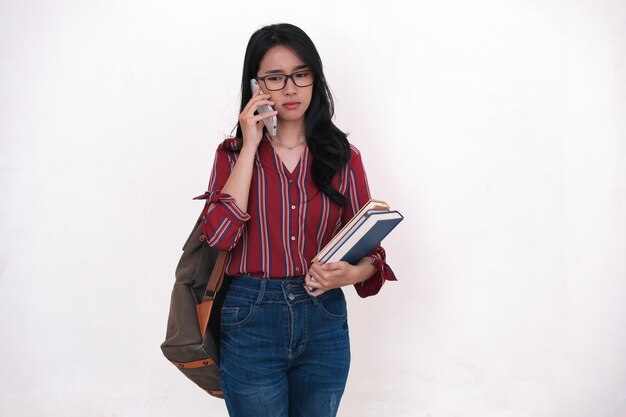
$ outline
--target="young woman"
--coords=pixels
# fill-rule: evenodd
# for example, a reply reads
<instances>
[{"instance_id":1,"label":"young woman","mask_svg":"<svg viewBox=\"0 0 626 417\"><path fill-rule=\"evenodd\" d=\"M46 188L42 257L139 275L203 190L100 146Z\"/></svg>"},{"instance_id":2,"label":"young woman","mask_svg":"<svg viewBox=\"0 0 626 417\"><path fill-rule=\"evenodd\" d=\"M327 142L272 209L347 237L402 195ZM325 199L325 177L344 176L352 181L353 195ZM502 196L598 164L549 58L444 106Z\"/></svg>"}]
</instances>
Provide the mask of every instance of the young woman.
<instances>
[{"instance_id":1,"label":"young woman","mask_svg":"<svg viewBox=\"0 0 626 417\"><path fill-rule=\"evenodd\" d=\"M324 76L321 60L311 39L298 27L288 24L277 24L261 28L251 36L246 50L242 80L242 100L236 137L227 139L218 147L207 193L198 197L207 199L203 215L203 229L209 244L217 249L230 251L225 271L233 278L222 309L221 370L224 395L230 416L305 417L335 416L346 382L350 361L350 353L346 305L341 287L354 285L361 298L376 294L386 280L396 280L386 263L384 250L379 246L354 266L344 262L322 264L313 261L316 254L370 197L366 176L359 152L333 123L333 100ZM264 127L263 118L275 116L278 121L277 135L271 136ZM270 113L254 114L261 105L270 105L276 110ZM257 79L260 88L252 92L250 80Z\"/></svg>"}]
</instances>

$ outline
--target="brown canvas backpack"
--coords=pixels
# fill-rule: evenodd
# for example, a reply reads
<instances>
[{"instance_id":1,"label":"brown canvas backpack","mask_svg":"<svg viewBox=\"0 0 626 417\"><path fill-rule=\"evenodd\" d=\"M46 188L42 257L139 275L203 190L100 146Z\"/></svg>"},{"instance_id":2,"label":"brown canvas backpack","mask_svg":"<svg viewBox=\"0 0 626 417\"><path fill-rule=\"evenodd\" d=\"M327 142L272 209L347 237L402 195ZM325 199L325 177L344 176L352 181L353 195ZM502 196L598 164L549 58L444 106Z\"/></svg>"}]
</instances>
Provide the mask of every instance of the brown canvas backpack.
<instances>
[{"instance_id":1,"label":"brown canvas backpack","mask_svg":"<svg viewBox=\"0 0 626 417\"><path fill-rule=\"evenodd\" d=\"M220 378L219 359L221 307L231 279L224 274L227 252L216 250L209 246L201 226L202 214L196 223L183 247L183 252L175 271L175 281L171 296L170 308L165 341L160 345L164 356L191 380L214 397L223 398Z\"/></svg>"}]
</instances>

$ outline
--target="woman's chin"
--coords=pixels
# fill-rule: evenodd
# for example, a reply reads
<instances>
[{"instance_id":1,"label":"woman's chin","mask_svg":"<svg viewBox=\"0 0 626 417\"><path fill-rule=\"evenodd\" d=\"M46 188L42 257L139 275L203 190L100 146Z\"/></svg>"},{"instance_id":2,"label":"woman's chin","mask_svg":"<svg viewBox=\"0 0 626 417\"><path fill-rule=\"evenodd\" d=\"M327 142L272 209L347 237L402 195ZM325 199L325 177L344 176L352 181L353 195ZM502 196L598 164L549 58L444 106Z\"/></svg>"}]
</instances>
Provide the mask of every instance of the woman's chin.
<instances>
[{"instance_id":1,"label":"woman's chin","mask_svg":"<svg viewBox=\"0 0 626 417\"><path fill-rule=\"evenodd\" d=\"M282 122L290 122L288 123L295 122L300 120L304 120L304 114L300 114L296 115L297 114L293 114L281 115L280 112L277 116L277 120L279 123Z\"/></svg>"}]
</instances>

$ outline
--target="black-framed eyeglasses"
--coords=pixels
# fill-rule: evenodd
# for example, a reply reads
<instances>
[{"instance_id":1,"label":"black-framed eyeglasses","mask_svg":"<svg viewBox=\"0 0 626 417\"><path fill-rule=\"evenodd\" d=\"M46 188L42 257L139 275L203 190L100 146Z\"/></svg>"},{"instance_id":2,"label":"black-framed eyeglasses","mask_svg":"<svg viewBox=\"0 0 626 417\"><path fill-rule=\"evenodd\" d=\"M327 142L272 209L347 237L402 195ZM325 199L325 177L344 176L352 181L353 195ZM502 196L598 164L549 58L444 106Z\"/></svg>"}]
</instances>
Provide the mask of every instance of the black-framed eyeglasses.
<instances>
[{"instance_id":1,"label":"black-framed eyeglasses","mask_svg":"<svg viewBox=\"0 0 626 417\"><path fill-rule=\"evenodd\" d=\"M261 77L256 77L257 80L262 80L264 83L267 90L272 91L282 90L286 85L289 78L291 78L296 86L301 87L306 87L312 85L314 81L314 73L310 70L304 70L302 71L298 71L291 74L272 74Z\"/></svg>"}]
</instances>

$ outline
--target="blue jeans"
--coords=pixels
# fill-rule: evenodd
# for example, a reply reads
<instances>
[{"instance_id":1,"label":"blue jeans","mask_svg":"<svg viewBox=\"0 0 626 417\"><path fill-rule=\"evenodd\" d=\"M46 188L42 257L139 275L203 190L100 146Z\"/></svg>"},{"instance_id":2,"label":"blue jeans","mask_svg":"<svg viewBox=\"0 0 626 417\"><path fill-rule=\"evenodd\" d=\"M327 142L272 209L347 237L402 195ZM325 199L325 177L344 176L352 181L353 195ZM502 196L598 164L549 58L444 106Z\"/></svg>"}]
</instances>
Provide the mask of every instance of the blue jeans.
<instances>
[{"instance_id":1,"label":"blue jeans","mask_svg":"<svg viewBox=\"0 0 626 417\"><path fill-rule=\"evenodd\" d=\"M342 289L334 289L316 297L309 296L303 286L303 279L270 280L244 276L234 277L223 305L221 320L221 367L222 385L226 404L230 417L335 417L344 390L349 370L350 354L346 304Z\"/></svg>"}]
</instances>

